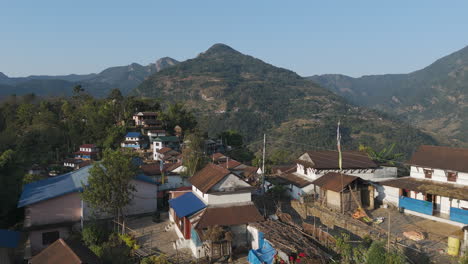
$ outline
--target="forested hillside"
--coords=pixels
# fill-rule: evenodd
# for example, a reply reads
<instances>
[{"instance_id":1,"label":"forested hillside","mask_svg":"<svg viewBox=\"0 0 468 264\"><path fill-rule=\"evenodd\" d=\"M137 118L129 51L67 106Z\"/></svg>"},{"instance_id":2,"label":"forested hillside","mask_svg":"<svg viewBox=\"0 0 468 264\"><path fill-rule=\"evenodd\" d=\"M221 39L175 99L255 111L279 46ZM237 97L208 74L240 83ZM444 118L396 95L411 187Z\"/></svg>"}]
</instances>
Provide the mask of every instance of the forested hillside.
<instances>
[{"instance_id":1,"label":"forested hillside","mask_svg":"<svg viewBox=\"0 0 468 264\"><path fill-rule=\"evenodd\" d=\"M360 143L380 148L393 142L397 143L396 150L409 155L420 144L435 144L432 138L403 122L364 108L356 107L346 103L344 99L288 70L276 67L253 57L241 53L223 44L216 44L195 58L183 62L175 66L161 71L153 75L136 88L133 94L143 97L159 98L165 101L181 101L196 112L201 126L213 135L228 129L239 130L253 147L266 132L271 142L271 149L287 149L297 154L303 149L324 148L336 148L336 126L339 119L343 123L343 146L348 149L355 149Z\"/></svg>"},{"instance_id":2,"label":"forested hillside","mask_svg":"<svg viewBox=\"0 0 468 264\"><path fill-rule=\"evenodd\" d=\"M132 115L138 111L161 111L160 116L169 133L176 123L184 124L186 131L190 131L196 124L194 117L191 113L184 111L183 106L170 107L167 114L157 100L145 100L122 96L118 90L114 90L106 99L96 99L83 92L75 93L73 97L66 98L42 99L32 95L8 97L0 106L0 183L3 188L0 194L0 228L5 228L17 222L16 216L21 217L23 213L17 210L16 206L23 182L27 180L26 172L34 165L38 165L44 168L60 167L64 159L71 156L81 144L95 144L102 149L118 147L129 127L127 121L132 119ZM192 124L188 128L187 124Z\"/></svg>"},{"instance_id":3,"label":"forested hillside","mask_svg":"<svg viewBox=\"0 0 468 264\"><path fill-rule=\"evenodd\" d=\"M407 74L394 74L365 76L358 78L332 74L308 77L308 78L359 105L375 108L397 116L403 120L407 120L445 143L458 146L463 145L468 147L468 135L466 131L468 127L468 46L460 50L438 60L424 69Z\"/></svg>"}]
</instances>

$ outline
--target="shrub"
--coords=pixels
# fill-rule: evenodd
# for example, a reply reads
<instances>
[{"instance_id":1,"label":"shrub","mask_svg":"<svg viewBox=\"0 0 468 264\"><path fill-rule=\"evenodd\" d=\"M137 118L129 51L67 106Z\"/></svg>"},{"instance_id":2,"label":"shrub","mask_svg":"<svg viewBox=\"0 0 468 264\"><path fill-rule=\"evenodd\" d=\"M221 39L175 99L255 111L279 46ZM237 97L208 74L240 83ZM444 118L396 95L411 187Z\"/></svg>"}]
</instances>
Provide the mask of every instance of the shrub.
<instances>
[{"instance_id":1,"label":"shrub","mask_svg":"<svg viewBox=\"0 0 468 264\"><path fill-rule=\"evenodd\" d=\"M119 234L119 237L130 249L135 250L140 248L140 245L138 245L136 240L134 236L127 234Z\"/></svg>"},{"instance_id":2,"label":"shrub","mask_svg":"<svg viewBox=\"0 0 468 264\"><path fill-rule=\"evenodd\" d=\"M90 223L83 228L82 234L82 238L84 242L88 247L92 245L99 245L106 241L108 239L109 233L107 230L104 226L97 223Z\"/></svg>"}]
</instances>

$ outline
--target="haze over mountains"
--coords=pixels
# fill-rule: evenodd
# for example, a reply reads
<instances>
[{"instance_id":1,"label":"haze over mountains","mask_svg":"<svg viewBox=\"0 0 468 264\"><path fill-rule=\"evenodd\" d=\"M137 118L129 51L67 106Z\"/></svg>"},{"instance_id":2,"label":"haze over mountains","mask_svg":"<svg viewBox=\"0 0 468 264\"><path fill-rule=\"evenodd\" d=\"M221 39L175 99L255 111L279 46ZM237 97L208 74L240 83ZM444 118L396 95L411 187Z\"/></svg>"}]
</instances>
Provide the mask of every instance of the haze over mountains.
<instances>
[{"instance_id":1,"label":"haze over mountains","mask_svg":"<svg viewBox=\"0 0 468 264\"><path fill-rule=\"evenodd\" d=\"M468 99L468 46L440 59L423 69L407 74L370 75L357 78L336 74L318 75L307 78L348 99L355 104L381 110L390 114L395 115L404 120L408 120L413 124L437 137L441 142L456 145L468 146Z\"/></svg>"},{"instance_id":2,"label":"haze over mountains","mask_svg":"<svg viewBox=\"0 0 468 264\"><path fill-rule=\"evenodd\" d=\"M31 93L41 96L71 96L74 87L79 84L88 92L93 96L102 97L107 95L112 89L117 88L121 90L123 94L127 94L130 90L134 88L152 74L178 63L178 61L168 57L164 57L146 66L135 63L125 66L110 67L98 73L79 75L75 74L54 76L36 75L25 77L10 78L4 74L0 72L0 97L13 94L20 95Z\"/></svg>"},{"instance_id":3,"label":"haze over mountains","mask_svg":"<svg viewBox=\"0 0 468 264\"><path fill-rule=\"evenodd\" d=\"M265 131L277 139L277 147L289 148L287 141L302 142L306 150L306 145L330 148L335 144L336 124L340 118L343 125L343 139L349 148L355 148L361 143L381 147L397 141L399 151L409 153L419 144L436 144L435 137L439 143L468 146L468 134L464 133L468 127L468 47L436 61L424 69L407 74L374 75L357 78L336 74L321 75L304 78L291 71L273 66L253 57L243 54L224 44L216 44L193 59L182 62L166 57L146 66L135 64L109 68L97 74L56 76L33 76L18 78L10 78L0 72L0 97L15 94L19 95L33 92L40 96L71 96L74 85L80 84L93 96L106 97L112 88L119 88L124 94L161 99L165 102L182 102L195 111L202 127L214 135L226 129L236 129L245 135L247 142L254 144ZM413 125L423 130L413 129Z\"/></svg>"},{"instance_id":4,"label":"haze over mountains","mask_svg":"<svg viewBox=\"0 0 468 264\"><path fill-rule=\"evenodd\" d=\"M356 148L359 143L381 147L397 141L399 150L409 154L414 147L422 143L435 143L430 137L400 122L363 108L350 105L342 98L289 70L276 67L253 57L243 54L224 44L216 44L196 57L165 69L152 75L134 90L131 94L143 97L160 98L164 101L182 101L198 115L202 127L214 135L226 129L234 129L241 132L251 144L263 136L266 131L274 142L273 148L283 148L299 152L303 149L324 148L336 148L336 124L340 118L343 125L342 134L345 148Z\"/></svg>"}]
</instances>

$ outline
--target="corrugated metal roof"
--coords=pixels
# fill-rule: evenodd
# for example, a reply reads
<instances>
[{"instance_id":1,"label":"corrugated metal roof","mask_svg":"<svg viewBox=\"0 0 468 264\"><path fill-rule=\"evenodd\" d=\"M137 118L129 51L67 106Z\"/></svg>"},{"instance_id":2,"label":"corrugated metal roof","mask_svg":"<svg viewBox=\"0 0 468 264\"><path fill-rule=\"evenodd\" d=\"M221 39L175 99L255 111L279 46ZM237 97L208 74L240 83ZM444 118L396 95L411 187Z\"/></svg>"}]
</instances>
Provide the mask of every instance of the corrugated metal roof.
<instances>
[{"instance_id":1,"label":"corrugated metal roof","mask_svg":"<svg viewBox=\"0 0 468 264\"><path fill-rule=\"evenodd\" d=\"M50 199L74 192L81 192L84 186L88 185L89 170L93 166L87 166L80 169L61 175L24 185L23 190L18 203L18 208ZM138 174L134 179L155 184L155 180L154 179L143 174Z\"/></svg>"},{"instance_id":2,"label":"corrugated metal roof","mask_svg":"<svg viewBox=\"0 0 468 264\"><path fill-rule=\"evenodd\" d=\"M64 263L75 264L80 264L85 263L92 264L96 264L103 263L99 259L94 253L81 243L69 240L66 242L60 238L45 249L31 259L31 263L38 264L60 264Z\"/></svg>"},{"instance_id":3,"label":"corrugated metal roof","mask_svg":"<svg viewBox=\"0 0 468 264\"><path fill-rule=\"evenodd\" d=\"M427 194L439 195L451 198L464 200L468 200L468 186L451 183L439 182L427 179L419 179L412 177L403 177L379 182L380 185L388 186L410 190Z\"/></svg>"},{"instance_id":4,"label":"corrugated metal roof","mask_svg":"<svg viewBox=\"0 0 468 264\"><path fill-rule=\"evenodd\" d=\"M137 132L128 132L125 137L141 137L141 133Z\"/></svg>"},{"instance_id":5,"label":"corrugated metal roof","mask_svg":"<svg viewBox=\"0 0 468 264\"><path fill-rule=\"evenodd\" d=\"M297 161L301 164L307 167L318 169L339 169L339 155L338 151L308 151L307 153L313 162L302 161L304 160ZM376 163L370 159L366 153L357 151L343 151L342 154L342 169L357 169L376 168L378 167Z\"/></svg>"},{"instance_id":6,"label":"corrugated metal roof","mask_svg":"<svg viewBox=\"0 0 468 264\"><path fill-rule=\"evenodd\" d=\"M200 190L205 193L220 181L226 176L232 172L224 168L214 164L208 163L203 169L199 171L189 179L190 183L196 187Z\"/></svg>"},{"instance_id":7,"label":"corrugated metal roof","mask_svg":"<svg viewBox=\"0 0 468 264\"><path fill-rule=\"evenodd\" d=\"M358 179L359 177L343 174L332 172L330 172L326 174L313 181L312 184L316 185L322 188L323 189L330 190L336 192L340 192L345 188L351 183Z\"/></svg>"},{"instance_id":8,"label":"corrugated metal roof","mask_svg":"<svg viewBox=\"0 0 468 264\"><path fill-rule=\"evenodd\" d=\"M263 221L265 219L261 216L256 207L252 202L248 204L238 205L233 205L226 207L208 207L203 213L196 227L197 229L201 229L216 225L223 226L228 226L244 224Z\"/></svg>"},{"instance_id":9,"label":"corrugated metal roof","mask_svg":"<svg viewBox=\"0 0 468 264\"><path fill-rule=\"evenodd\" d=\"M169 204L171 208L173 208L179 218L189 216L205 208L206 206L203 201L202 201L195 195L191 192L189 192L176 198L169 200Z\"/></svg>"},{"instance_id":10,"label":"corrugated metal roof","mask_svg":"<svg viewBox=\"0 0 468 264\"><path fill-rule=\"evenodd\" d=\"M311 184L312 184L312 181L298 175L294 173L289 173L287 174L280 174L276 176L280 178L281 178L294 185L300 188L302 188Z\"/></svg>"},{"instance_id":11,"label":"corrugated metal roof","mask_svg":"<svg viewBox=\"0 0 468 264\"><path fill-rule=\"evenodd\" d=\"M468 172L468 148L457 148L437 146L422 145L418 149L413 155L411 159L410 159L407 164L420 166L425 167L441 169L457 171L462 172Z\"/></svg>"},{"instance_id":12,"label":"corrugated metal roof","mask_svg":"<svg viewBox=\"0 0 468 264\"><path fill-rule=\"evenodd\" d=\"M87 184L89 173L90 166L85 167L59 176L38 181L28 184L24 185L23 191L20 197L18 204L18 208L22 207L42 201L74 192L81 191L83 184Z\"/></svg>"},{"instance_id":13,"label":"corrugated metal roof","mask_svg":"<svg viewBox=\"0 0 468 264\"><path fill-rule=\"evenodd\" d=\"M16 231L8 230L4 229L0 229L0 248L16 248L18 245L21 233Z\"/></svg>"}]
</instances>

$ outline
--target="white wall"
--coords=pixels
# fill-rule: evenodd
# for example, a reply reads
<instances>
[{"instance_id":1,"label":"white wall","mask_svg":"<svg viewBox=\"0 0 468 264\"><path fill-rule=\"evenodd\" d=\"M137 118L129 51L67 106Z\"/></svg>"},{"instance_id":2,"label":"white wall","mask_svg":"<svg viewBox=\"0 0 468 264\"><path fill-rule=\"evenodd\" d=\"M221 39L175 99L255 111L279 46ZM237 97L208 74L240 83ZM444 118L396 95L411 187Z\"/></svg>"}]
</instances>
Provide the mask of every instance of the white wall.
<instances>
[{"instance_id":1,"label":"white wall","mask_svg":"<svg viewBox=\"0 0 468 264\"><path fill-rule=\"evenodd\" d=\"M135 195L132 201L123 210L126 215L132 215L156 212L157 208L157 193L158 189L157 185L135 180L130 181L135 186L136 192L133 194ZM85 221L91 219L95 217L102 219L111 217L110 215L105 213L101 211L98 212L94 210L85 202L82 202L82 214Z\"/></svg>"},{"instance_id":2,"label":"white wall","mask_svg":"<svg viewBox=\"0 0 468 264\"><path fill-rule=\"evenodd\" d=\"M375 191L376 197L376 199L384 204L395 206L398 206L399 202L399 188L392 187L388 186L384 186L376 184L374 185L376 192Z\"/></svg>"},{"instance_id":3,"label":"white wall","mask_svg":"<svg viewBox=\"0 0 468 264\"><path fill-rule=\"evenodd\" d=\"M225 194L225 193L217 195L213 194L206 194L207 199L207 203L210 205L217 205L222 204L237 203L250 202L251 200L251 194L249 190L248 192L229 194Z\"/></svg>"},{"instance_id":4,"label":"white wall","mask_svg":"<svg viewBox=\"0 0 468 264\"><path fill-rule=\"evenodd\" d=\"M191 185L187 178L186 177L182 177L179 175L173 175L167 176L166 174L165 179L165 183L160 185L159 187L159 191L161 191L171 189L175 189L180 187L191 186Z\"/></svg>"},{"instance_id":5,"label":"white wall","mask_svg":"<svg viewBox=\"0 0 468 264\"><path fill-rule=\"evenodd\" d=\"M251 248L255 250L257 250L260 246L259 235L259 231L255 227L248 225L247 227L247 231L249 234L251 244Z\"/></svg>"},{"instance_id":6,"label":"white wall","mask_svg":"<svg viewBox=\"0 0 468 264\"><path fill-rule=\"evenodd\" d=\"M441 182L456 183L454 182L448 182L447 179L446 172L445 170L437 169L433 169L432 180ZM416 178L425 179L424 169L428 169L430 170L433 168L426 168L414 166L411 166L410 176ZM460 172L458 172L457 180L456 182L457 184L468 185L468 173Z\"/></svg>"}]
</instances>

